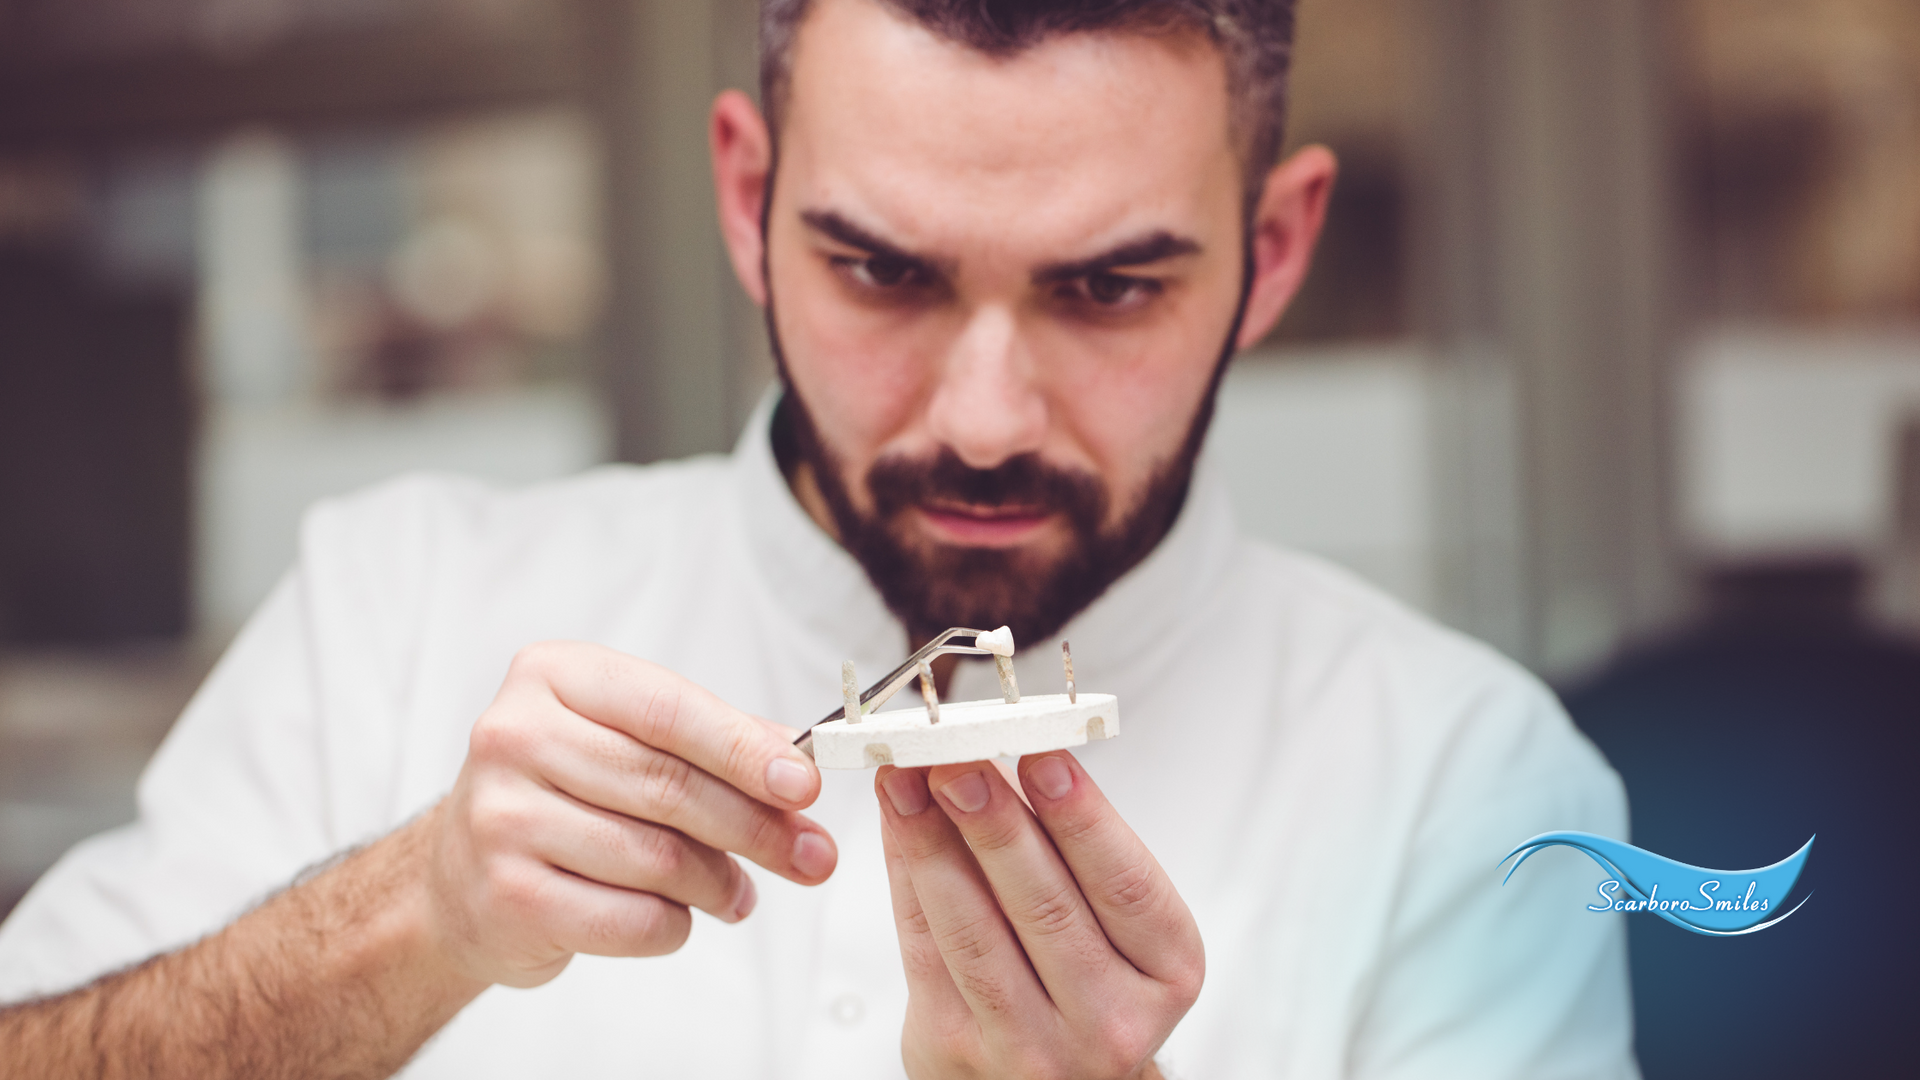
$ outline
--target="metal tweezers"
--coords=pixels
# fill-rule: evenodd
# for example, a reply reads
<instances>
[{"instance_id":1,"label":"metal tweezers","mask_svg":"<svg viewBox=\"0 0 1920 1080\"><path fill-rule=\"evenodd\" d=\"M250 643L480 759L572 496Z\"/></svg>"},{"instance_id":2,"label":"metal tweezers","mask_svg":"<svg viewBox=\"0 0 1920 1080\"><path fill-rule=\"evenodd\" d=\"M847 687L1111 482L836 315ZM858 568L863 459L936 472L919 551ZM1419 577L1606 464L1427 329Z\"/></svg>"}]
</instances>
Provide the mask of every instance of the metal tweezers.
<instances>
[{"instance_id":1,"label":"metal tweezers","mask_svg":"<svg viewBox=\"0 0 1920 1080\"><path fill-rule=\"evenodd\" d=\"M984 631L966 628L950 628L933 638L893 671L860 694L860 711L862 715L875 711L918 675L921 664L943 655L992 655L990 650L971 645L949 644L956 637L977 639ZM793 745L812 757L812 727L846 716L846 706L841 705L798 735Z\"/></svg>"}]
</instances>

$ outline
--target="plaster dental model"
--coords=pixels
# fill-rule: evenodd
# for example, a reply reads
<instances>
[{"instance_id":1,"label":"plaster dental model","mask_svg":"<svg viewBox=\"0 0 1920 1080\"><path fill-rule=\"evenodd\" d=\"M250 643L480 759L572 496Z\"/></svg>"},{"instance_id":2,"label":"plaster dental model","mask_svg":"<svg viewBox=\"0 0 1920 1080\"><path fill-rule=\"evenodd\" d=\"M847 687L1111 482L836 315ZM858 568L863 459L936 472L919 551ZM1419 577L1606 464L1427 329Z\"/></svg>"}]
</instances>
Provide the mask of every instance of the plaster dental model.
<instances>
[{"instance_id":1,"label":"plaster dental model","mask_svg":"<svg viewBox=\"0 0 1920 1080\"><path fill-rule=\"evenodd\" d=\"M860 769L881 765L920 766L963 762L1063 749L1119 735L1118 700L1111 694L1080 694L1075 686L1070 650L1061 643L1067 693L1021 697L1011 661L1016 648L1008 626L991 631L955 628L940 634L879 683L860 693L852 661L842 664L842 706L803 733L795 744L812 755L821 768ZM936 656L949 655L992 655L1001 686L1002 700L940 703L928 662ZM925 707L875 712L909 682L918 678ZM971 644L956 644L956 639L969 639Z\"/></svg>"}]
</instances>

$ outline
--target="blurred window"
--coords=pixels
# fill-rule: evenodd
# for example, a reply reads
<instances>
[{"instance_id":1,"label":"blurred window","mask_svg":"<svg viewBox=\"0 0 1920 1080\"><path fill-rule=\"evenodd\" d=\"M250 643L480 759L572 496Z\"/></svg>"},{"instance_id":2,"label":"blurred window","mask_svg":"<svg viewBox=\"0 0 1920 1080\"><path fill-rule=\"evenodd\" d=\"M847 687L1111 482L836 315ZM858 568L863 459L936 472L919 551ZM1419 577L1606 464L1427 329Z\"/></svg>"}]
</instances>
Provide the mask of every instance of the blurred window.
<instances>
[{"instance_id":1,"label":"blurred window","mask_svg":"<svg viewBox=\"0 0 1920 1080\"><path fill-rule=\"evenodd\" d=\"M1298 9L1296 57L1290 90L1289 149L1315 143L1327 145L1340 159L1340 171L1314 265L1300 293L1269 339L1275 344L1394 340L1409 334L1406 235L1406 58L1401 37L1403 26L1395 0L1302 0Z\"/></svg>"},{"instance_id":2,"label":"blurred window","mask_svg":"<svg viewBox=\"0 0 1920 1080\"><path fill-rule=\"evenodd\" d=\"M1691 184L1707 239L1711 270L1709 308L1720 320L1837 324L1907 322L1920 318L1920 6L1901 0L1685 0L1681 47L1691 107Z\"/></svg>"}]
</instances>

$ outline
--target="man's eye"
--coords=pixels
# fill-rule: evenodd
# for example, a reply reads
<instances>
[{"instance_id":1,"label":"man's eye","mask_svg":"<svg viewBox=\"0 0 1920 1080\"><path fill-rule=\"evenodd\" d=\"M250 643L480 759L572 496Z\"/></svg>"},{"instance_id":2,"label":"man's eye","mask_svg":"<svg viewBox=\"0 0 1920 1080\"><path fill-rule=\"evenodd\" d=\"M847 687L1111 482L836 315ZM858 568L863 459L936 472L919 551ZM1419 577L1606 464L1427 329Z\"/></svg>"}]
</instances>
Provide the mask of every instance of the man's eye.
<instances>
[{"instance_id":1,"label":"man's eye","mask_svg":"<svg viewBox=\"0 0 1920 1080\"><path fill-rule=\"evenodd\" d=\"M1114 308L1130 306L1142 302L1158 290L1159 284L1153 280L1112 273L1095 273L1081 279L1078 290L1086 299L1101 307Z\"/></svg>"},{"instance_id":2,"label":"man's eye","mask_svg":"<svg viewBox=\"0 0 1920 1080\"><path fill-rule=\"evenodd\" d=\"M864 258L847 259L843 264L857 283L872 288L889 289L915 283L917 268L911 261L891 256L877 255Z\"/></svg>"}]
</instances>

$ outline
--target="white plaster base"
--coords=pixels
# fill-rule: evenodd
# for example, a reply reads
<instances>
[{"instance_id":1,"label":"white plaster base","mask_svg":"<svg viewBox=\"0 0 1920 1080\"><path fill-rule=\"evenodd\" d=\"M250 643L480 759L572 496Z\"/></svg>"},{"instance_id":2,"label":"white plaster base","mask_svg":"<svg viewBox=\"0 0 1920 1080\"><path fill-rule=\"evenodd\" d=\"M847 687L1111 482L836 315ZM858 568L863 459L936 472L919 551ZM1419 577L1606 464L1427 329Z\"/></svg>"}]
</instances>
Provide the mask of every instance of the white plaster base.
<instances>
[{"instance_id":1,"label":"white plaster base","mask_svg":"<svg viewBox=\"0 0 1920 1080\"><path fill-rule=\"evenodd\" d=\"M1118 700L1111 694L1079 693L1077 703L1070 703L1065 695L1031 695L1012 705L1000 700L941 703L939 724L929 724L925 707L885 711L864 717L855 725L840 719L820 724L811 729L814 758L820 768L861 769L880 765L921 766L973 761L1059 750L1119 735Z\"/></svg>"}]
</instances>

